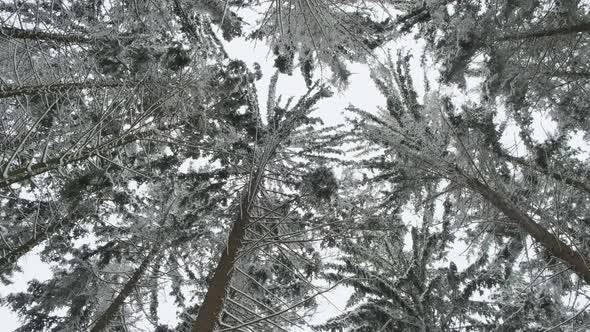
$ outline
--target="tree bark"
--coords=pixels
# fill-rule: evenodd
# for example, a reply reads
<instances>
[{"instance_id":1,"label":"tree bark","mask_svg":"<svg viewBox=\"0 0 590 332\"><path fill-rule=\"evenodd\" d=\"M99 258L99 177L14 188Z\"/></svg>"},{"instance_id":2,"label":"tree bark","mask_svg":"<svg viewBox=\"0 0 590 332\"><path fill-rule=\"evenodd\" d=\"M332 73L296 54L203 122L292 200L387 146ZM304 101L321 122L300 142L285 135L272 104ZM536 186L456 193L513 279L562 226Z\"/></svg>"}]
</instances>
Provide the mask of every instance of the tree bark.
<instances>
[{"instance_id":1,"label":"tree bark","mask_svg":"<svg viewBox=\"0 0 590 332\"><path fill-rule=\"evenodd\" d=\"M197 317L193 323L192 332L213 332L217 327L224 308L226 293L230 286L235 262L238 255L243 247L246 230L250 222L250 207L259 190L258 179L262 169L259 169L251 180L249 185L244 192L244 196L240 203L239 215L232 228L225 248L209 285L207 293L199 310Z\"/></svg>"},{"instance_id":2,"label":"tree bark","mask_svg":"<svg viewBox=\"0 0 590 332\"><path fill-rule=\"evenodd\" d=\"M156 256L160 249L159 245L154 245L147 256L144 259L139 267L134 273L117 296L105 311L98 319L91 330L91 332L100 332L105 330L122 306L129 295L137 285L151 261Z\"/></svg>"},{"instance_id":3,"label":"tree bark","mask_svg":"<svg viewBox=\"0 0 590 332\"><path fill-rule=\"evenodd\" d=\"M525 232L538 242L551 254L565 263L583 280L590 285L590 269L584 256L570 247L570 246L548 231L542 226L535 222L532 218L522 211L502 195L478 180L474 178L467 178L466 183L469 188L478 193L510 219L517 223Z\"/></svg>"}]
</instances>

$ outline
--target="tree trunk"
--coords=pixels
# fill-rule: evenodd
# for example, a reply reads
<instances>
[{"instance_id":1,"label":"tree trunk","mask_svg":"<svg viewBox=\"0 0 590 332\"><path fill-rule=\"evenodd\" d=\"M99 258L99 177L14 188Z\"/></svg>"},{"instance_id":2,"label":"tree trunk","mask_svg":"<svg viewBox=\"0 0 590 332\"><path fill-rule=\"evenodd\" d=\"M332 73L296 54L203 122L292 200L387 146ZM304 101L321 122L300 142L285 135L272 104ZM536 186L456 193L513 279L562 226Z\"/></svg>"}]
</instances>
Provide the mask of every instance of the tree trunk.
<instances>
[{"instance_id":1,"label":"tree trunk","mask_svg":"<svg viewBox=\"0 0 590 332\"><path fill-rule=\"evenodd\" d=\"M237 217L230 232L226 247L221 256L196 319L193 323L192 332L214 332L218 326L219 320L223 312L226 293L230 288L233 270L238 256L244 245L246 230L251 222L250 212L260 190L260 185L267 165L274 156L279 145L284 141L300 122L301 118L309 113L303 112L298 108L309 109L302 104L302 99L294 108L293 115L288 116L280 130L275 136L269 139L254 167L248 184L243 192Z\"/></svg>"},{"instance_id":2,"label":"tree trunk","mask_svg":"<svg viewBox=\"0 0 590 332\"><path fill-rule=\"evenodd\" d=\"M573 249L567 244L538 224L534 220L499 193L495 191L475 178L467 178L466 183L469 188L483 196L489 202L504 214L515 222L529 235L538 242L551 254L565 263L583 280L590 285L590 268L584 256Z\"/></svg>"},{"instance_id":3,"label":"tree trunk","mask_svg":"<svg viewBox=\"0 0 590 332\"><path fill-rule=\"evenodd\" d=\"M160 249L159 245L155 245L144 259L141 264L124 286L121 291L101 316L99 317L90 332L99 332L104 331L116 314L121 308L127 298L136 286L143 275L149 264L159 251Z\"/></svg>"},{"instance_id":4,"label":"tree trunk","mask_svg":"<svg viewBox=\"0 0 590 332\"><path fill-rule=\"evenodd\" d=\"M590 32L590 21L588 22L584 22L574 25L551 29L545 30L523 32L523 33L510 34L502 36L497 40L504 41L510 41L528 39L535 38L552 37L556 36L573 34L586 32L586 33Z\"/></svg>"},{"instance_id":5,"label":"tree trunk","mask_svg":"<svg viewBox=\"0 0 590 332\"><path fill-rule=\"evenodd\" d=\"M257 178L262 169L260 169L250 181L250 185L246 189L239 210L239 215L232 228L225 248L209 285L207 293L199 310L198 315L193 324L192 332L213 332L217 328L219 319L223 311L227 291L230 287L234 267L236 259L243 246L246 230L250 222L250 207L259 190Z\"/></svg>"}]
</instances>

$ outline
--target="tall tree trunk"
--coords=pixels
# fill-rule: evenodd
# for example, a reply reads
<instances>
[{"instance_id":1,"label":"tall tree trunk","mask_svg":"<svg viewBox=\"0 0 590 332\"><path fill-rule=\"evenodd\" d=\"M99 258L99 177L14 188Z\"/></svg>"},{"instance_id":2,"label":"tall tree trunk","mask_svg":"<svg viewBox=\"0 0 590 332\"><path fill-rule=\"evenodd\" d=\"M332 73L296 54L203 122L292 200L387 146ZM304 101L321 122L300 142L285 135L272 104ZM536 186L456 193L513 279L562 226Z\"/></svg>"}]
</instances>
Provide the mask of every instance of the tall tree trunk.
<instances>
[{"instance_id":1,"label":"tall tree trunk","mask_svg":"<svg viewBox=\"0 0 590 332\"><path fill-rule=\"evenodd\" d=\"M199 310L198 315L193 324L192 332L211 332L215 331L224 308L226 293L229 290L233 273L233 269L238 255L243 247L246 230L250 223L250 208L259 190L258 178L259 180L263 168L260 168L250 180L250 184L246 189L240 205L239 215L232 228L225 248L209 285L207 293Z\"/></svg>"},{"instance_id":2,"label":"tall tree trunk","mask_svg":"<svg viewBox=\"0 0 590 332\"><path fill-rule=\"evenodd\" d=\"M244 245L246 230L251 222L250 213L260 189L261 182L268 163L274 156L279 145L288 138L292 131L301 123L301 119L309 113L309 109L304 103L304 99L301 99L284 121L283 125L274 137L269 137L263 150L252 169L252 173L247 186L244 190L240 203L239 213L230 232L226 247L221 256L196 319L193 323L192 332L214 332L217 327L224 308L226 293L230 288L233 271L237 258ZM308 100L312 100L324 92L320 91Z\"/></svg>"},{"instance_id":3,"label":"tall tree trunk","mask_svg":"<svg viewBox=\"0 0 590 332\"><path fill-rule=\"evenodd\" d=\"M482 196L505 215L515 222L529 235L538 242L551 254L565 263L582 279L588 284L590 284L590 267L586 257L573 249L567 244L541 226L502 195L478 180L474 178L467 178L466 183L468 187Z\"/></svg>"},{"instance_id":4,"label":"tall tree trunk","mask_svg":"<svg viewBox=\"0 0 590 332\"><path fill-rule=\"evenodd\" d=\"M510 34L502 36L497 40L504 41L508 41L539 38L559 36L580 33L590 33L590 21L584 22L573 25L557 28L544 30L521 32L523 33Z\"/></svg>"},{"instance_id":5,"label":"tall tree trunk","mask_svg":"<svg viewBox=\"0 0 590 332\"><path fill-rule=\"evenodd\" d=\"M140 84L154 83L147 81L138 81L134 80L124 81L113 81L91 80L89 81L74 83L55 83L35 85L24 85L20 86L10 85L2 87L0 85L0 99L18 96L51 94L64 93L73 90L109 88L113 88L127 86L134 86Z\"/></svg>"},{"instance_id":6,"label":"tall tree trunk","mask_svg":"<svg viewBox=\"0 0 590 332\"><path fill-rule=\"evenodd\" d=\"M125 301L137 285L150 263L158 253L160 249L160 245L154 245L147 256L144 259L141 264L124 286L118 295L104 312L97 320L90 332L100 332L105 330L117 313L121 308Z\"/></svg>"}]
</instances>

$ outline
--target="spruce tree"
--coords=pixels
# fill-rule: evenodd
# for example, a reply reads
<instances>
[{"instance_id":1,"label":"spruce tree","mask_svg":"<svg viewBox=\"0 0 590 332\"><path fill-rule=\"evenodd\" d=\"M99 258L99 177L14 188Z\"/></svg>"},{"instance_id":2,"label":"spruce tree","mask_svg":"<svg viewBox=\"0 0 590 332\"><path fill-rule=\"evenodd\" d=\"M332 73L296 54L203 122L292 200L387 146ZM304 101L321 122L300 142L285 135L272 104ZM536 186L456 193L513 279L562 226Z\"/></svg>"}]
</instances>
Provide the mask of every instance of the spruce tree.
<instances>
[{"instance_id":1,"label":"spruce tree","mask_svg":"<svg viewBox=\"0 0 590 332\"><path fill-rule=\"evenodd\" d=\"M412 203L426 204L436 198L453 207L447 221L456 238L452 243L468 242L468 249L479 257L462 272L472 280L465 280L465 291L469 294L487 289L492 299L501 299L500 311L485 311L489 318L485 323L491 328L505 329L512 324L526 328L541 326L546 328L581 317L573 326L582 326L585 319L574 311L565 307L560 297L577 292L570 279L574 274L579 283L588 283L588 276L584 261L587 254L583 242L579 238L581 230L572 221L571 226L556 226L560 217L545 203L548 199L573 220L582 220L586 212L571 204L571 199L587 199L582 179L575 177L555 177L552 173L533 168L524 160L537 158L535 153L521 159L511 158L500 141L503 128L494 122L496 113L485 106L470 104L457 110L449 98L428 90L422 103L418 98L408 74L408 58L400 56L397 62L390 61L390 67L374 72L375 82L387 98L387 107L377 116L351 107L356 117L351 121L359 138L359 147L355 149L367 153L380 149L384 152L355 164L360 167L377 172L374 179L385 196L376 205L387 207L391 204L400 208ZM542 320L533 314L526 319L511 321L515 318L506 312L509 301L514 301L521 310L546 307L543 300L553 307ZM526 291L514 292L514 286L528 283L530 288L542 290L545 295L536 297ZM470 321L475 315L468 315L456 321L459 325ZM532 249L524 246L531 239L533 243ZM368 287L363 281L355 288ZM444 255L444 250L438 249L438 253ZM490 306L500 305L490 301ZM491 269L483 274L482 269ZM522 261L526 253L526 264ZM409 222L402 220L402 226Z\"/></svg>"}]
</instances>

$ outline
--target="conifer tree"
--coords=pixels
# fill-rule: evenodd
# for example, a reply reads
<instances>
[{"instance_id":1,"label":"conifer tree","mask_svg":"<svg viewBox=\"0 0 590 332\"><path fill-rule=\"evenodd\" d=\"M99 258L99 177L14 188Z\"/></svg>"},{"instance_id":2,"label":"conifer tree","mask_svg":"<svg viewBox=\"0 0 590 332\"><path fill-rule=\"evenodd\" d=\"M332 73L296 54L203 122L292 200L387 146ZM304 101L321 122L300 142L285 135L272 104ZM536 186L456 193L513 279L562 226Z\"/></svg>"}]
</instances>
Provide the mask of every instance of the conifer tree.
<instances>
[{"instance_id":1,"label":"conifer tree","mask_svg":"<svg viewBox=\"0 0 590 332\"><path fill-rule=\"evenodd\" d=\"M27 255L34 252L53 269L50 279L30 282L27 290L4 296L0 302L19 314L22 323L17 331L123 331L149 329L156 331L287 331L308 326L308 316L316 307L315 298L341 284L354 290L345 312L315 327L324 331L492 331L583 330L590 320L579 297L590 279L588 231L590 188L588 163L571 144L572 134L587 136L589 7L582 1L476 1L366 2L172 0L162 1L38 1L0 2L0 282L11 283ZM426 42L423 64L433 57L442 87L476 85L479 99L467 103L431 89L432 82L426 82L424 97L414 89L408 55L371 66L373 80L387 101L380 113L349 107L350 121L336 132L311 115L320 100L332 96L328 85L314 81L314 70L328 64L333 75L332 85L341 89L352 76L347 67L348 62L373 62L375 49L409 34ZM255 81L263 75L225 53L222 38L268 39L278 73L271 78L266 114L259 110ZM298 67L309 90L299 100L275 96L279 73L291 75ZM177 327L161 324L161 303L173 301L178 315ZM541 140L534 134L533 121L552 119L558 128ZM523 147L518 154L505 145L508 130L517 130ZM244 22L239 13L263 9L256 22ZM343 143L350 147L348 158L338 158ZM331 284L327 289L316 286L319 275ZM325 251L338 253L334 259L321 258ZM467 256L463 261L455 252L462 246Z\"/></svg>"},{"instance_id":2,"label":"conifer tree","mask_svg":"<svg viewBox=\"0 0 590 332\"><path fill-rule=\"evenodd\" d=\"M481 79L481 97L491 103L505 104L510 114L520 125L524 143L532 146L536 144L530 136L531 124L534 117L541 112L557 123L560 131L557 136L566 136L578 130L586 133L588 129L586 111L588 103L587 94L577 92L587 89L588 77L587 58L590 34L590 9L587 3L579 1L554 1L548 2L495 0L487 3L476 1L430 1L411 5L403 4L397 7L404 12L399 29L404 32L415 32L417 37L427 41L427 53L433 56L440 66L441 81L465 87L466 79Z\"/></svg>"},{"instance_id":3,"label":"conifer tree","mask_svg":"<svg viewBox=\"0 0 590 332\"><path fill-rule=\"evenodd\" d=\"M583 241L577 240L583 231L574 226L587 212L571 205L570 199L588 199L587 194L578 181L585 181L574 176L555 177L550 173L527 166L528 162L517 163L500 143L503 129L494 122L496 113L482 105L467 105L460 109L455 109L449 98L427 91L423 102L419 101L408 72L408 58L400 56L397 63L374 73L375 82L387 98L387 108L379 115L373 115L357 109L350 108L358 117L352 120L360 138L358 150L369 152L376 148L383 149L385 153L361 162L364 167L377 171L376 181L384 181L384 204L397 204L401 207L410 202L429 202L429 196L444 198L454 207L450 220L450 229L464 233L471 249L476 251L480 257L478 269L504 266L505 274L482 276L467 282L466 286L471 292L484 288L496 289L502 294L504 288L512 289L516 284L529 283L540 289L551 289L552 297L531 297L525 292L516 295L511 290L506 292L514 303L522 303L521 310L546 307L535 301L551 303L554 311L543 320L529 318L516 323L503 311L489 313L492 318L485 324L492 324L494 328L504 328L512 323L530 328L536 326L550 327L579 316L576 310L570 313L562 306L560 296L576 291L570 280L572 273L583 284L589 282L585 259L587 255ZM559 217L552 208L542 202L550 199L562 212L567 210L571 223L558 224ZM527 264L516 265L524 253L522 247L530 238L534 242L532 254L527 248ZM497 251L497 257L490 256L494 246L506 247ZM534 153L522 159L536 158ZM428 194L433 188L437 188L434 194ZM469 274L478 272L467 268ZM576 324L583 324L583 317Z\"/></svg>"},{"instance_id":4,"label":"conifer tree","mask_svg":"<svg viewBox=\"0 0 590 332\"><path fill-rule=\"evenodd\" d=\"M242 276L240 284L251 284L253 280L256 285L252 289L260 291L271 278L278 278L277 282L284 283L284 287L293 288L294 295L270 293L275 297L293 301L306 295L313 285L307 280L318 269L317 262L310 259L315 250L309 246L295 246L300 240L305 242L305 227L291 227L287 224L297 221L299 213L290 210L296 208L305 209L304 196L323 195L328 198L335 188L326 188L324 194L320 191L302 187L302 195L288 195L281 186L289 186L288 178L293 177L296 164L291 155L302 157L308 154L291 152L293 148L315 143L318 150L322 147L309 126L318 120L309 116L315 103L321 99L332 94L324 87L312 87L291 109L285 110L275 103L273 93L276 82L276 76L270 86L269 105L274 105L268 116L268 123L265 127L258 117L255 124L254 132L248 132L252 139L256 139L248 150L244 161L247 175L245 183L238 193L233 224L218 264L213 272L207 291L192 327L192 331L213 331L225 321L234 321L240 327L270 322L274 327L284 323L272 322L277 315L270 309L277 306L270 300L265 308L269 317L265 319L264 314L252 310L246 317L255 316L248 321L242 321L226 307L228 303L243 308L234 298L244 298L251 303L263 301L267 294L245 294L243 290L237 289L233 292L234 276L238 270ZM254 253L261 253L266 248L271 248L264 261L268 261L269 268L242 271L239 260L240 255L246 258ZM296 175L293 184L300 186L300 181ZM281 241L286 235L290 240L285 245ZM298 261L297 256L303 259L304 267ZM256 117L257 106L251 110ZM329 172L322 177L331 177ZM300 136L312 134L307 138ZM301 126L304 130L298 131Z\"/></svg>"}]
</instances>

